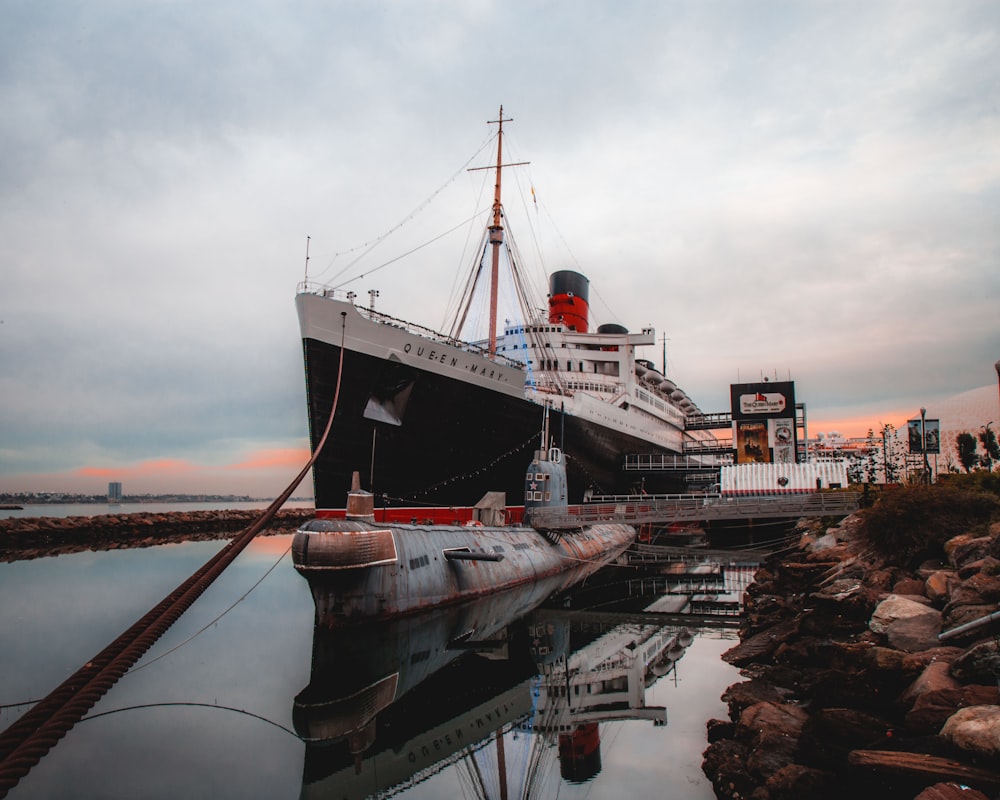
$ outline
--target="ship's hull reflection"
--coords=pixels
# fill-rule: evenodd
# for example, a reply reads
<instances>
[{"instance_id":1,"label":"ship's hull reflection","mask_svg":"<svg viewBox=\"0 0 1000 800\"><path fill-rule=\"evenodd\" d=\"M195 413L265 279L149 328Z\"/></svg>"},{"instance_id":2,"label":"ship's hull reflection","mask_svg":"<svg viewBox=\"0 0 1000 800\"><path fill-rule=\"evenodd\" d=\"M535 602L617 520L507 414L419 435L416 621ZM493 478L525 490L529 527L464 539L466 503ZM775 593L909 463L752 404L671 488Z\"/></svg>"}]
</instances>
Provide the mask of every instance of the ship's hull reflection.
<instances>
[{"instance_id":1,"label":"ship's hull reflection","mask_svg":"<svg viewBox=\"0 0 1000 800\"><path fill-rule=\"evenodd\" d=\"M667 710L645 706L645 689L671 670L692 639L688 631L656 624L574 627L556 611L536 609L566 582L563 575L460 606L348 629L327 626L321 617L316 619L310 684L295 697L293 714L296 731L307 741L302 794L304 798L364 798L421 781L459 761L472 777L487 774L475 761L487 757L512 763L518 758L510 739L536 752L524 761L539 770L544 755L560 759L560 772L567 781L587 780L600 770L600 722L640 718L664 725Z\"/></svg>"}]
</instances>

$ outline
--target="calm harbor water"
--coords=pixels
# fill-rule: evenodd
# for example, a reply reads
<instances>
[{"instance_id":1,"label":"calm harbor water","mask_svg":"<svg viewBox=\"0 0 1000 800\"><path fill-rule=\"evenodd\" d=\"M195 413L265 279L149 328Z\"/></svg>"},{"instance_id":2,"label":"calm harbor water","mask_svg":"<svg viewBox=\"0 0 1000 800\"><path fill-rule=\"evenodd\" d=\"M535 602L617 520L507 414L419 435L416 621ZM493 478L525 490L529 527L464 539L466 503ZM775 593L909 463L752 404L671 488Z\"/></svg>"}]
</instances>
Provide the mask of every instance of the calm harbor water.
<instances>
[{"instance_id":1,"label":"calm harbor water","mask_svg":"<svg viewBox=\"0 0 1000 800\"><path fill-rule=\"evenodd\" d=\"M161 502L108 504L29 504L19 509L0 509L0 519L8 518L91 516L139 513L159 513L230 509L239 510L265 509L268 505L268 501L259 500L253 501ZM284 508L313 508L313 500L290 500L284 504Z\"/></svg>"},{"instance_id":2,"label":"calm harbor water","mask_svg":"<svg viewBox=\"0 0 1000 800\"><path fill-rule=\"evenodd\" d=\"M726 714L720 695L739 675L718 657L736 642L734 630L694 629L690 643L673 628L635 622L580 623L557 611L539 611L521 619L506 619L502 597L474 607L336 634L316 626L309 584L294 571L289 556L290 534L257 539L153 648L10 793L11 798L91 797L110 798L238 797L242 798L499 797L502 772L512 797L564 798L677 797L710 800L715 796L700 767L707 719ZM223 546L221 541L67 555L0 565L0 726L5 729L28 707L13 704L42 697L111 641ZM471 624L482 625L484 638L463 636Z\"/></svg>"}]
</instances>

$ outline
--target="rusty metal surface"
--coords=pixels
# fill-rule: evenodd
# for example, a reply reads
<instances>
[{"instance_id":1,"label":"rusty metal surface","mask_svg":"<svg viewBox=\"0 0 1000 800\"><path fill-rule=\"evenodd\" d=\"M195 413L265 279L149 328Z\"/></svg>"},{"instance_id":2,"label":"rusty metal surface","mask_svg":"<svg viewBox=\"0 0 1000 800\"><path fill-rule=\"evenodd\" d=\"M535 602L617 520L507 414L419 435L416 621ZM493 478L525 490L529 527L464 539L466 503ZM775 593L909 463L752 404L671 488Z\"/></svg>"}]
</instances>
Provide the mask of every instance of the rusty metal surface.
<instances>
[{"instance_id":1,"label":"rusty metal surface","mask_svg":"<svg viewBox=\"0 0 1000 800\"><path fill-rule=\"evenodd\" d=\"M507 588L565 573L566 581L579 581L620 555L636 537L634 527L615 523L604 523L560 537L554 544L532 528L390 525L396 553L396 560L352 569L341 568L347 559L341 554L337 556L340 569L330 570L322 537L337 537L337 547L343 546L344 531L298 531L293 544L293 561L297 569L310 580L318 618L344 620L388 617L480 597ZM500 560L447 560L445 551L458 549L504 557ZM565 587L557 584L549 593ZM371 531L356 531L364 535Z\"/></svg>"}]
</instances>

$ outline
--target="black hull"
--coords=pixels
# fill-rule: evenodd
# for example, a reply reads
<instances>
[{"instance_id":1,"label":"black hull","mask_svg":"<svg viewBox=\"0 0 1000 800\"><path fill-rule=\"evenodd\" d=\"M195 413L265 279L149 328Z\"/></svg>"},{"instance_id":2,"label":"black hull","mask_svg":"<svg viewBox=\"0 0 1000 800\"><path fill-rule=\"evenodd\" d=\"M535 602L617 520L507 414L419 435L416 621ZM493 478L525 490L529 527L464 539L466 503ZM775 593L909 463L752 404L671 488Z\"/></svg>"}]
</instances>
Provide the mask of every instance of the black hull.
<instances>
[{"instance_id":1,"label":"black hull","mask_svg":"<svg viewBox=\"0 0 1000 800\"><path fill-rule=\"evenodd\" d=\"M376 494L376 506L471 506L490 490L506 492L508 505L522 504L525 470L540 442L542 407L483 386L346 350L337 412L327 445L313 469L316 508L344 508L353 472L360 472L362 486ZM639 475L623 471L625 453L667 453L648 442L557 412L549 422L556 442L566 453L570 503L581 503L587 489L599 494L626 494L638 490ZM328 419L336 387L340 348L314 339L303 340L311 446L315 449ZM400 421L399 425L365 418L366 408L371 408L374 403ZM654 486L647 478L645 491L681 491L681 485L660 476Z\"/></svg>"}]
</instances>

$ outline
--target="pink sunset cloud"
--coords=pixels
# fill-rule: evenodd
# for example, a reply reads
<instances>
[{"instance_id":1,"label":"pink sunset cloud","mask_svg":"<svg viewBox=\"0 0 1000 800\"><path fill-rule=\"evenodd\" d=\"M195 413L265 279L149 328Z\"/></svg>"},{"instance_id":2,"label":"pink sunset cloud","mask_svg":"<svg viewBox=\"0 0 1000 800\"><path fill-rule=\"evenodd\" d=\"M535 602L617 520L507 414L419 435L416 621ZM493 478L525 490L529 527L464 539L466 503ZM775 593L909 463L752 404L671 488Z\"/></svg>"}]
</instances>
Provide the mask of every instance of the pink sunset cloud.
<instances>
[{"instance_id":1,"label":"pink sunset cloud","mask_svg":"<svg viewBox=\"0 0 1000 800\"><path fill-rule=\"evenodd\" d=\"M77 492L91 494L102 494L110 481L120 481L126 494L245 494L261 497L277 496L308 461L310 453L307 447L259 449L238 460L224 465L202 464L182 459L168 458L151 459L129 464L84 466L62 472L25 474L0 480L0 490L11 491ZM307 478L300 486L300 493L309 495L311 487Z\"/></svg>"},{"instance_id":2,"label":"pink sunset cloud","mask_svg":"<svg viewBox=\"0 0 1000 800\"><path fill-rule=\"evenodd\" d=\"M848 438L863 438L867 436L869 429L876 433L880 431L883 425L892 424L898 431L905 427L906 421L914 413L910 410L879 414L877 419L870 415L841 418L835 418L807 419L809 439L815 439L817 432L837 432Z\"/></svg>"},{"instance_id":3,"label":"pink sunset cloud","mask_svg":"<svg viewBox=\"0 0 1000 800\"><path fill-rule=\"evenodd\" d=\"M222 469L229 470L251 470L285 468L293 469L297 468L301 469L308 461L311 454L308 448L302 447L298 448L277 448L260 450L252 453L242 461L227 465Z\"/></svg>"},{"instance_id":4,"label":"pink sunset cloud","mask_svg":"<svg viewBox=\"0 0 1000 800\"><path fill-rule=\"evenodd\" d=\"M111 467L82 467L72 471L71 475L88 478L123 480L161 476L176 476L195 472L199 468L190 462L179 459L152 459L131 466Z\"/></svg>"}]
</instances>

